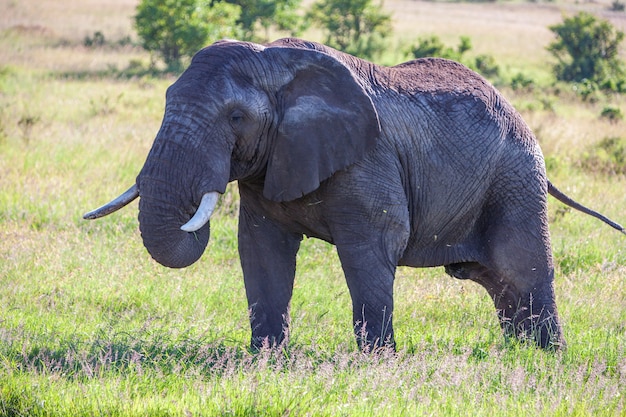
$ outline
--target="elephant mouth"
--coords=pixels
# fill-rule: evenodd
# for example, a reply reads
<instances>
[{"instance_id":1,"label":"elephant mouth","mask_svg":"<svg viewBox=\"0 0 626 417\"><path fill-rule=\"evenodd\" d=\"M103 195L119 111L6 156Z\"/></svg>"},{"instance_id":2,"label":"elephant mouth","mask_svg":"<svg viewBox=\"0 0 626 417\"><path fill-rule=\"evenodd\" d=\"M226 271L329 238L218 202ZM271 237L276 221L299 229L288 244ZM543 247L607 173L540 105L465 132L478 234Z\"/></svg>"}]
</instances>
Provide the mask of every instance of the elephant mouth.
<instances>
[{"instance_id":1,"label":"elephant mouth","mask_svg":"<svg viewBox=\"0 0 626 417\"><path fill-rule=\"evenodd\" d=\"M199 206L189 221L180 227L181 230L188 232L196 232L208 223L216 207L219 196L219 192L213 191L203 195ZM94 210L84 214L82 218L91 220L106 216L124 207L140 196L137 185L133 184L129 189L108 203Z\"/></svg>"},{"instance_id":2,"label":"elephant mouth","mask_svg":"<svg viewBox=\"0 0 626 417\"><path fill-rule=\"evenodd\" d=\"M191 208L188 212L178 204L173 204L158 197L163 194L157 192L144 195L143 190L139 203L139 228L144 245L152 258L162 265L171 268L184 268L194 263L200 258L207 246L210 235L210 216L214 209L217 200L216 196L203 197L204 202L195 211Z\"/></svg>"},{"instance_id":3,"label":"elephant mouth","mask_svg":"<svg viewBox=\"0 0 626 417\"><path fill-rule=\"evenodd\" d=\"M197 209L189 215L190 219L181 226L176 225L176 218L157 214L153 209L152 199L148 197L140 199L140 230L147 250L155 260L165 266L176 268L182 268L190 265L199 259L208 243L210 232L209 221L216 207L219 196L219 192L213 191L203 195ZM122 208L139 197L139 187L135 184L126 191L108 203L83 215L85 219L96 219L112 213Z\"/></svg>"},{"instance_id":4,"label":"elephant mouth","mask_svg":"<svg viewBox=\"0 0 626 417\"><path fill-rule=\"evenodd\" d=\"M179 229L188 232L194 232L202 228L206 224L208 223L215 209L219 196L218 192L212 191L214 192L205 193L202 198L199 206L192 218Z\"/></svg>"}]
</instances>

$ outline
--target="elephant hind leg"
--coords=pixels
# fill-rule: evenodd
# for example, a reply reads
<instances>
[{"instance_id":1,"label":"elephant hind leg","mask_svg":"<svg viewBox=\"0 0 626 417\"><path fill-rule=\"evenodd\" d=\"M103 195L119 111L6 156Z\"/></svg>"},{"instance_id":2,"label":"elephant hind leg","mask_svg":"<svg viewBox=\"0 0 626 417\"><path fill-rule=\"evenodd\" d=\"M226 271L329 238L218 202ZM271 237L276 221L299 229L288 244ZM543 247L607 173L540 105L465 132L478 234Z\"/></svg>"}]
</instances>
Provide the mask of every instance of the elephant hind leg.
<instances>
[{"instance_id":1,"label":"elephant hind leg","mask_svg":"<svg viewBox=\"0 0 626 417\"><path fill-rule=\"evenodd\" d=\"M551 271L543 278L530 287L510 270L500 272L479 263L464 262L447 265L445 269L448 274L459 279L468 279L476 282L485 288L491 297L495 305L502 330L506 338L516 338L520 340L532 340L540 347L546 349L560 349L564 345L555 302Z\"/></svg>"}]
</instances>

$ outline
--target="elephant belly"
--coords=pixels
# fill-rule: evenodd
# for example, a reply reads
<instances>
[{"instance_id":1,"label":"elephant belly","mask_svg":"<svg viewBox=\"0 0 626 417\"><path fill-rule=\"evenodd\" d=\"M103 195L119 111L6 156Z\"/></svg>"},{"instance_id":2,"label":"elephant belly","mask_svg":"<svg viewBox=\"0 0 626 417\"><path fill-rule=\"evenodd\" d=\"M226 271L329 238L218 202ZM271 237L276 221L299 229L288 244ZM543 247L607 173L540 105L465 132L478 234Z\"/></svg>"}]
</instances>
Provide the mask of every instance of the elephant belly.
<instances>
[{"instance_id":1,"label":"elephant belly","mask_svg":"<svg viewBox=\"0 0 626 417\"><path fill-rule=\"evenodd\" d=\"M476 227L479 210L465 212L465 215L448 222L443 226L438 227L439 222L420 222L422 228L414 227L406 248L400 260L398 265L416 267L425 267L444 266L452 263L480 261L482 259L481 252L480 234Z\"/></svg>"},{"instance_id":2,"label":"elephant belly","mask_svg":"<svg viewBox=\"0 0 626 417\"><path fill-rule=\"evenodd\" d=\"M411 246L407 248L399 262L399 266L422 267L428 267L443 266L455 263L477 261L480 257L472 244L466 243L453 244L435 245L427 247L416 248Z\"/></svg>"}]
</instances>

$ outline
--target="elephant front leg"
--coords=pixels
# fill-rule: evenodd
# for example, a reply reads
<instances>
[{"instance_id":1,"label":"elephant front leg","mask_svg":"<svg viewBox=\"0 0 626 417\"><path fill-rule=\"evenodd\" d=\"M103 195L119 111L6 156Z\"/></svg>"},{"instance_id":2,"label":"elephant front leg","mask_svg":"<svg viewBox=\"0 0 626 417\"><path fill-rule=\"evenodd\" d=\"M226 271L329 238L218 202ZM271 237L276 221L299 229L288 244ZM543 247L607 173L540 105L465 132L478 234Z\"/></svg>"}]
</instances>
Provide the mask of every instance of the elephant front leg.
<instances>
[{"instance_id":1,"label":"elephant front leg","mask_svg":"<svg viewBox=\"0 0 626 417\"><path fill-rule=\"evenodd\" d=\"M292 295L296 263L296 256L302 236L288 232L264 216L246 208L242 201L242 206L240 210L239 235L239 251L248 302L252 335L251 340L251 349L256 350L266 346L273 347L287 342L289 324L289 306Z\"/></svg>"},{"instance_id":2,"label":"elephant front leg","mask_svg":"<svg viewBox=\"0 0 626 417\"><path fill-rule=\"evenodd\" d=\"M383 348L395 349L395 343L392 319L393 311L393 288L396 265L392 260L382 261L386 256L376 253L367 245L344 247L337 245L338 251L351 296L353 307L353 322L355 335L359 348L364 352L371 352Z\"/></svg>"}]
</instances>

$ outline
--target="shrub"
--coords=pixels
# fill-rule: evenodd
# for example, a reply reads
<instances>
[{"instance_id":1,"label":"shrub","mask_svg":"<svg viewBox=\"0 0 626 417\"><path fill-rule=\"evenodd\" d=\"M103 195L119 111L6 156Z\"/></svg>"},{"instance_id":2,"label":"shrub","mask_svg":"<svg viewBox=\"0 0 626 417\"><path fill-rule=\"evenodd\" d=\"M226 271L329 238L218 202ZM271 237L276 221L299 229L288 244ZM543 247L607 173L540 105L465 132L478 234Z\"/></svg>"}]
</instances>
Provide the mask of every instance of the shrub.
<instances>
[{"instance_id":1,"label":"shrub","mask_svg":"<svg viewBox=\"0 0 626 417\"><path fill-rule=\"evenodd\" d=\"M622 1L618 0L614 0L611 5L610 10L615 11L624 11L625 9L625 5Z\"/></svg>"},{"instance_id":2,"label":"shrub","mask_svg":"<svg viewBox=\"0 0 626 417\"><path fill-rule=\"evenodd\" d=\"M469 51L472 47L471 41L469 37L463 36L460 37L460 42L456 49L445 46L438 36L433 35L433 36L418 39L418 43L412 48L411 52L414 58L433 57L437 57L459 61L460 61L465 52Z\"/></svg>"},{"instance_id":3,"label":"shrub","mask_svg":"<svg viewBox=\"0 0 626 417\"><path fill-rule=\"evenodd\" d=\"M588 101L594 103L598 101L602 95L600 91L600 86L595 82L588 79L584 79L579 83L574 84L573 89L575 93L582 97L583 101Z\"/></svg>"},{"instance_id":4,"label":"shrub","mask_svg":"<svg viewBox=\"0 0 626 417\"><path fill-rule=\"evenodd\" d=\"M235 5L217 1L213 2L208 0L142 0L137 7L137 13L135 17L135 25L142 45L146 50L156 53L165 63L170 71L181 71L183 64L183 59L192 55L208 43L224 37L237 37L239 29L236 22L240 14L240 8Z\"/></svg>"},{"instance_id":5,"label":"shrub","mask_svg":"<svg viewBox=\"0 0 626 417\"><path fill-rule=\"evenodd\" d=\"M303 30L305 25L301 15L297 12L300 6L301 0L223 0L229 3L239 6L241 11L238 21L242 29L242 38L247 40L269 41L270 29L274 28L287 31L294 36ZM265 33L261 36L257 36L256 33L259 26Z\"/></svg>"},{"instance_id":6,"label":"shrub","mask_svg":"<svg viewBox=\"0 0 626 417\"><path fill-rule=\"evenodd\" d=\"M485 77L492 79L498 77L500 72L499 67L496 62L494 57L490 55L483 54L478 56L474 59L474 64L476 71Z\"/></svg>"},{"instance_id":7,"label":"shrub","mask_svg":"<svg viewBox=\"0 0 626 417\"><path fill-rule=\"evenodd\" d=\"M512 78L511 83L511 88L516 91L523 90L532 90L534 87L534 80L519 72Z\"/></svg>"},{"instance_id":8,"label":"shrub","mask_svg":"<svg viewBox=\"0 0 626 417\"><path fill-rule=\"evenodd\" d=\"M27 144L30 142L32 131L34 127L41 119L39 116L34 116L30 114L25 114L19 119L17 124L21 132L22 137L23 141Z\"/></svg>"},{"instance_id":9,"label":"shrub","mask_svg":"<svg viewBox=\"0 0 626 417\"><path fill-rule=\"evenodd\" d=\"M100 47L104 46L106 42L104 34L100 31L96 31L95 33L94 31L93 37L87 36L85 38L83 44L87 47Z\"/></svg>"},{"instance_id":10,"label":"shrub","mask_svg":"<svg viewBox=\"0 0 626 417\"><path fill-rule=\"evenodd\" d=\"M608 106L604 108L603 109L600 115L601 118L606 119L612 123L616 123L619 121L623 120L623 114L620 108L612 106Z\"/></svg>"},{"instance_id":11,"label":"shrub","mask_svg":"<svg viewBox=\"0 0 626 417\"><path fill-rule=\"evenodd\" d=\"M326 44L342 51L368 59L372 59L384 51L386 46L385 38L392 32L391 15L383 12L381 4L377 5L372 4L372 0L317 0L306 15L312 22L323 28L326 33Z\"/></svg>"},{"instance_id":12,"label":"shrub","mask_svg":"<svg viewBox=\"0 0 626 417\"><path fill-rule=\"evenodd\" d=\"M580 164L584 170L594 173L599 173L611 175L619 174L626 175L626 138L620 137L607 137L596 144L589 147L582 157Z\"/></svg>"},{"instance_id":13,"label":"shrub","mask_svg":"<svg viewBox=\"0 0 626 417\"><path fill-rule=\"evenodd\" d=\"M547 49L558 61L554 66L554 72L558 80L580 82L587 80L601 88L608 89L613 85L609 80L623 80L625 73L622 61L618 58L619 46L624 37L624 33L614 28L608 21L600 20L587 12L581 12L575 16L564 20L562 24L550 26L550 30L557 36L557 40L550 44Z\"/></svg>"},{"instance_id":14,"label":"shrub","mask_svg":"<svg viewBox=\"0 0 626 417\"><path fill-rule=\"evenodd\" d=\"M475 70L485 77L490 78L494 78L499 76L499 68L493 56L487 55L480 55L472 59L465 59L464 54L472 49L471 39L466 36L461 36L459 44L456 48L445 46L438 36L430 36L432 37L418 39L418 43L410 50L414 58L435 57L449 59L463 63Z\"/></svg>"}]
</instances>

